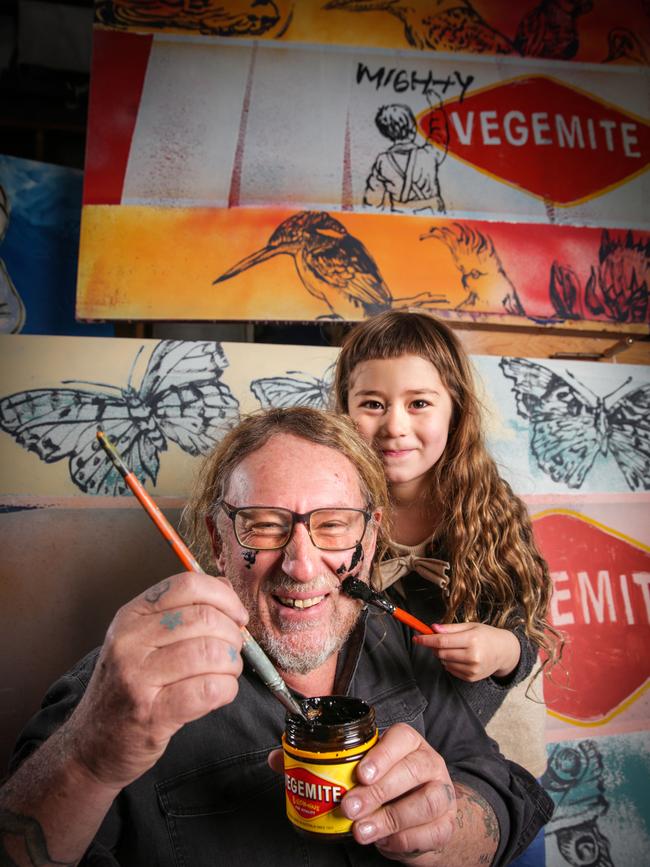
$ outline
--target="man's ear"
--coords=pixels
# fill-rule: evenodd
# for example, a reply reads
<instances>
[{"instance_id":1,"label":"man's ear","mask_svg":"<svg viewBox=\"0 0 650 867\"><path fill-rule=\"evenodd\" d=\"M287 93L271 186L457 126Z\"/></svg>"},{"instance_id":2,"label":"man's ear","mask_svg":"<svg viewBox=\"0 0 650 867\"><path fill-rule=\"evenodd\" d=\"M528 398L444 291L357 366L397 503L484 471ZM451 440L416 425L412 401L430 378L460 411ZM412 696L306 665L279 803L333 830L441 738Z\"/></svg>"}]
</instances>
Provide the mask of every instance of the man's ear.
<instances>
[{"instance_id":1,"label":"man's ear","mask_svg":"<svg viewBox=\"0 0 650 867\"><path fill-rule=\"evenodd\" d=\"M215 561L219 574L224 574L225 564L223 553L223 545L214 521L211 516L206 516L206 525L211 541L213 552L215 557Z\"/></svg>"}]
</instances>

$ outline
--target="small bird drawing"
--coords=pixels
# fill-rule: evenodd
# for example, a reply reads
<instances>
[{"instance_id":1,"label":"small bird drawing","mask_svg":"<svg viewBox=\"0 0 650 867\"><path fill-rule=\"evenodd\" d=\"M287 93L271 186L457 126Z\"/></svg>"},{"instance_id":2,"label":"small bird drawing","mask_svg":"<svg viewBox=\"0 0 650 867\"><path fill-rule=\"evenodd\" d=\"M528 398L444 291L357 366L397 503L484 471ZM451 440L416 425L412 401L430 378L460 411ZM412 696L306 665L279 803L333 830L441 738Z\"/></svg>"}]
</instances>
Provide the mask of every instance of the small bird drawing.
<instances>
[{"instance_id":1,"label":"small bird drawing","mask_svg":"<svg viewBox=\"0 0 650 867\"><path fill-rule=\"evenodd\" d=\"M522 55L534 57L561 59L570 59L576 55L579 47L579 38L576 19L592 10L594 0L544 0L523 17L518 27L514 43Z\"/></svg>"},{"instance_id":2,"label":"small bird drawing","mask_svg":"<svg viewBox=\"0 0 650 867\"><path fill-rule=\"evenodd\" d=\"M349 233L340 222L325 212L303 211L289 217L278 226L263 248L246 257L213 281L213 285L231 279L250 268L276 256L284 254L293 257L297 272L304 286L312 296L325 304L329 312L320 318L359 318L360 311L365 317L395 307L431 307L446 303L445 296L424 292L405 298L394 299L376 263L361 241Z\"/></svg>"},{"instance_id":3,"label":"small bird drawing","mask_svg":"<svg viewBox=\"0 0 650 867\"><path fill-rule=\"evenodd\" d=\"M649 285L650 281L650 237L636 238L630 230L623 238L611 235L607 229L602 231L597 267L591 267L589 276L583 290L579 279L570 268L554 263L551 275L551 301L556 312L564 318L582 318L584 307L594 315L621 323L641 323L650 321Z\"/></svg>"},{"instance_id":4,"label":"small bird drawing","mask_svg":"<svg viewBox=\"0 0 650 867\"><path fill-rule=\"evenodd\" d=\"M406 39L411 46L420 50L498 54L512 54L518 52L510 40L486 22L467 0L436 0L429 2L414 0L331 0L323 7L328 10L343 10L353 12L384 11L399 19L403 25Z\"/></svg>"},{"instance_id":5,"label":"small bird drawing","mask_svg":"<svg viewBox=\"0 0 650 867\"><path fill-rule=\"evenodd\" d=\"M291 19L292 8L282 17L276 3L263 0L228 0L224 3L213 0L192 0L186 3L173 0L99 0L95 8L96 19L104 24L123 27L134 26L157 28L174 28L227 37L280 36L280 32L270 32L274 29L284 32Z\"/></svg>"},{"instance_id":6,"label":"small bird drawing","mask_svg":"<svg viewBox=\"0 0 650 867\"><path fill-rule=\"evenodd\" d=\"M432 227L428 233L420 236L420 240L440 240L447 246L461 275L461 282L465 295L453 308L459 310L468 310L474 312L494 312L494 297L498 294L505 312L512 315L522 316L526 315L514 285L505 270L491 238L464 224L453 222L452 226Z\"/></svg>"}]
</instances>

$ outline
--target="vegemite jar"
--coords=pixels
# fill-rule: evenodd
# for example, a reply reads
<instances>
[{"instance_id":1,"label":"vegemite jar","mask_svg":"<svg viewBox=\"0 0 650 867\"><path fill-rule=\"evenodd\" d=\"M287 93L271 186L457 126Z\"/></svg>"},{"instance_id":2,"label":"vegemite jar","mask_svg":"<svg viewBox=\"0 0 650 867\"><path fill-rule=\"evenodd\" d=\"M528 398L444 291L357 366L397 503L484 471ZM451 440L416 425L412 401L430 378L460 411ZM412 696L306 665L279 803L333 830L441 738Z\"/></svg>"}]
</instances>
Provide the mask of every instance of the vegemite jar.
<instances>
[{"instance_id":1,"label":"vegemite jar","mask_svg":"<svg viewBox=\"0 0 650 867\"><path fill-rule=\"evenodd\" d=\"M306 719L289 712L286 717L286 728L283 739L286 804L287 816L298 832L312 838L334 842L350 836L352 821L343 815L339 806L342 798L355 784L354 774L356 766L365 753L376 743L378 737L374 709L359 699L341 696L326 696L303 699L301 703Z\"/></svg>"}]
</instances>

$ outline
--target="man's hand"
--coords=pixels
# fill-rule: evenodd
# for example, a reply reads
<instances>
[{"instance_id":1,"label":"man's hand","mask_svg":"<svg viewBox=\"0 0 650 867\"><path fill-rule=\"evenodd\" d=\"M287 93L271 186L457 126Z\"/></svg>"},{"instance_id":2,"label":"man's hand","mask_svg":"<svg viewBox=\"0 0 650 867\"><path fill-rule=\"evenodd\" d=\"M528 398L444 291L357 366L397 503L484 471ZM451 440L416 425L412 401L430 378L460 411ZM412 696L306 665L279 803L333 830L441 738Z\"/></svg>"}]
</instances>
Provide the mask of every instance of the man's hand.
<instances>
[{"instance_id":1,"label":"man's hand","mask_svg":"<svg viewBox=\"0 0 650 867\"><path fill-rule=\"evenodd\" d=\"M377 744L369 750L356 768L357 785L342 798L341 811L353 821L353 834L357 842L364 844L374 843L386 858L418 865L445 863L436 861L454 834L456 813L456 794L443 759L410 725L399 723L387 730ZM269 754L269 765L278 772L283 771L283 755L280 749Z\"/></svg>"},{"instance_id":2,"label":"man's hand","mask_svg":"<svg viewBox=\"0 0 650 867\"><path fill-rule=\"evenodd\" d=\"M99 781L120 790L151 767L164 751L171 737L182 725L232 701L238 692L238 678L242 670L240 629L248 620L247 612L227 581L203 574L183 573L160 582L137 597L119 610L109 628L94 672L84 696L67 724L73 757Z\"/></svg>"},{"instance_id":3,"label":"man's hand","mask_svg":"<svg viewBox=\"0 0 650 867\"><path fill-rule=\"evenodd\" d=\"M414 636L414 642L431 648L449 673L464 681L474 682L490 676L505 677L514 670L519 661L521 649L518 639L511 631L476 622L465 622L441 625L433 624L435 635L422 635Z\"/></svg>"},{"instance_id":4,"label":"man's hand","mask_svg":"<svg viewBox=\"0 0 650 867\"><path fill-rule=\"evenodd\" d=\"M455 831L456 801L455 791L444 760L413 728L405 724L397 724L388 729L377 744L366 754L357 767L356 774L358 785L342 798L341 809L348 818L353 819L353 834L356 841L363 844L374 843L386 858L416 864L437 863L428 857L441 853L450 841Z\"/></svg>"}]
</instances>

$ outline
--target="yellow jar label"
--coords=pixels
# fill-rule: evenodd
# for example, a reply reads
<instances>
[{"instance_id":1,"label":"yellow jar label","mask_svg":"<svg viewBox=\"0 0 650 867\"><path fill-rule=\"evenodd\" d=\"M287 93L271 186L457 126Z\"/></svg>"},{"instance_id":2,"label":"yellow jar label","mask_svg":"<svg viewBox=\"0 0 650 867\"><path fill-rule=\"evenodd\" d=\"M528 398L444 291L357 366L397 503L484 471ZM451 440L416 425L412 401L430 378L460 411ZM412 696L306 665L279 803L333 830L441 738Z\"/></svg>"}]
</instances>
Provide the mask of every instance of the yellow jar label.
<instances>
[{"instance_id":1,"label":"yellow jar label","mask_svg":"<svg viewBox=\"0 0 650 867\"><path fill-rule=\"evenodd\" d=\"M356 766L365 753L376 741L376 735L371 741L359 747L354 752L359 758L339 763L326 764L306 761L292 755L290 746L285 750L284 759L286 801L287 816L294 825L301 829L326 835L331 834L342 834L350 832L352 821L344 816L340 809L340 802L345 793L356 784L353 778ZM321 758L329 758L337 755L324 753Z\"/></svg>"}]
</instances>

